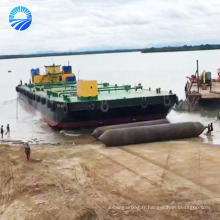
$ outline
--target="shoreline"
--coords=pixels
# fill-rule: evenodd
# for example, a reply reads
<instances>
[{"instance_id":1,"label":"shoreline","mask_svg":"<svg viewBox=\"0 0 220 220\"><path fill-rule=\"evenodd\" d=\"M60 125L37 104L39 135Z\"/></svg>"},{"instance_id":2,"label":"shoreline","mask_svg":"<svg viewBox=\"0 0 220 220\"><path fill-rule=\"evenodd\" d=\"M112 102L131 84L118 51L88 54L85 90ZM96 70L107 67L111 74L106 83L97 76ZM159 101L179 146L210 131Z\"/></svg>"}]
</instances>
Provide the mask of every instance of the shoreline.
<instances>
[{"instance_id":1,"label":"shoreline","mask_svg":"<svg viewBox=\"0 0 220 220\"><path fill-rule=\"evenodd\" d=\"M85 132L87 133L82 133L78 135L74 136L73 134L73 136L66 134L62 140L61 137L59 141L51 142L48 141L48 142L41 139L33 138L26 140L12 139L14 138L9 137L1 139L0 140L0 145L17 146L25 144L27 142L28 142L33 146L44 146L42 145L50 146L69 145L70 145L89 144L95 142L96 140L93 136L92 138L91 132Z\"/></svg>"}]
</instances>

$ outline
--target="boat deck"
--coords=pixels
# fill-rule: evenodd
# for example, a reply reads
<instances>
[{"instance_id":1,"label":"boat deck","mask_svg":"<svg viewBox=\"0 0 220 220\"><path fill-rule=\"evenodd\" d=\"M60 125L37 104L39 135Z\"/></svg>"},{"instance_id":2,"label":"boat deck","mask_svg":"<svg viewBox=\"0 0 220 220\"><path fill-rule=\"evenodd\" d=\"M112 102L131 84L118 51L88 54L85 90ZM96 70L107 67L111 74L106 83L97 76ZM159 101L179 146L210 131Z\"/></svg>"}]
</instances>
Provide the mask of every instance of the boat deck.
<instances>
[{"instance_id":1,"label":"boat deck","mask_svg":"<svg viewBox=\"0 0 220 220\"><path fill-rule=\"evenodd\" d=\"M201 86L199 89L199 94L201 95L201 99L220 99L220 82L212 82L211 90L209 85L204 85L203 89ZM196 92L198 95L198 88L196 83L194 83L191 88L191 94L196 95Z\"/></svg>"},{"instance_id":2,"label":"boat deck","mask_svg":"<svg viewBox=\"0 0 220 220\"><path fill-rule=\"evenodd\" d=\"M142 98L144 99L149 97L166 96L173 95L168 92L162 91L161 90L158 94L155 90L139 89L135 90L134 88L131 88L127 90L123 89L119 89L101 90L99 91L97 99L92 99L95 101L99 101L118 100L129 99ZM67 88L54 88L44 89L44 91L35 91L34 93L43 97L48 97L47 92L47 91L51 91L60 93L60 97L58 97L50 96L50 99L59 102L63 102L63 95L67 95L69 99L69 102L83 102L83 101L87 102L89 100L87 99L83 100L78 98L75 89L70 87L65 87ZM24 89L28 88L25 86L23 86Z\"/></svg>"},{"instance_id":3,"label":"boat deck","mask_svg":"<svg viewBox=\"0 0 220 220\"><path fill-rule=\"evenodd\" d=\"M97 101L114 100L126 99L139 98L149 97L164 96L169 95L169 93L167 92L156 93L155 91L143 90L136 91L132 89L133 90L125 91L121 90L120 92L119 90L108 92L109 91L105 91L99 92L98 96ZM78 98L75 93L74 95L70 95L69 97L71 101L72 102L76 102L81 101L79 102L85 101L85 102L89 101L87 99L85 100L78 99ZM50 97L54 100L59 101L63 101L63 98L61 97ZM41 92L41 95L45 95L45 92Z\"/></svg>"}]
</instances>

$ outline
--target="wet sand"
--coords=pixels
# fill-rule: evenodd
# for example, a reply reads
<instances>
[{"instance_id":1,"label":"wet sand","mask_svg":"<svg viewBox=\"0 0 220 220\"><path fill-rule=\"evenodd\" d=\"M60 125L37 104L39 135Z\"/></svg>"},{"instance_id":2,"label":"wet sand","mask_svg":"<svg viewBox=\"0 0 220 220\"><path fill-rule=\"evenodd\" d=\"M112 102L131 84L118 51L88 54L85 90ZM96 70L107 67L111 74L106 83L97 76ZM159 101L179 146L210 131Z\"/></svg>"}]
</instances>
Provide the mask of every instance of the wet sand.
<instances>
[{"instance_id":1,"label":"wet sand","mask_svg":"<svg viewBox=\"0 0 220 220\"><path fill-rule=\"evenodd\" d=\"M14 146L0 145L0 220L13 219L66 219L183 219L218 219L220 215L220 146L200 143L198 138L176 141L126 146L118 148L108 148L99 142L89 138L89 144L78 142L73 145L41 145L32 147L31 162L26 162L23 146Z\"/></svg>"}]
</instances>

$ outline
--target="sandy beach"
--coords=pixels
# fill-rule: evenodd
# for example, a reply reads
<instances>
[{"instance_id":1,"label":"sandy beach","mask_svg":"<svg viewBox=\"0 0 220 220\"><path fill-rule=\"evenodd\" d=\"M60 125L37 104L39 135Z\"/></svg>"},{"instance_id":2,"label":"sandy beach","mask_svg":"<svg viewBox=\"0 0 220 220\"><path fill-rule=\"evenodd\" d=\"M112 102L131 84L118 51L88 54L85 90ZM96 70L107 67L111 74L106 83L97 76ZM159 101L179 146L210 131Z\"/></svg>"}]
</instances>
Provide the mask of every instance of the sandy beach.
<instances>
[{"instance_id":1,"label":"sandy beach","mask_svg":"<svg viewBox=\"0 0 220 220\"><path fill-rule=\"evenodd\" d=\"M220 215L220 146L200 143L197 138L185 140L137 145L114 148L108 148L96 140L89 144L61 145L41 145L32 147L31 161L27 163L23 146L14 146L0 145L0 220L11 219L66 219L185 219L218 219Z\"/></svg>"}]
</instances>

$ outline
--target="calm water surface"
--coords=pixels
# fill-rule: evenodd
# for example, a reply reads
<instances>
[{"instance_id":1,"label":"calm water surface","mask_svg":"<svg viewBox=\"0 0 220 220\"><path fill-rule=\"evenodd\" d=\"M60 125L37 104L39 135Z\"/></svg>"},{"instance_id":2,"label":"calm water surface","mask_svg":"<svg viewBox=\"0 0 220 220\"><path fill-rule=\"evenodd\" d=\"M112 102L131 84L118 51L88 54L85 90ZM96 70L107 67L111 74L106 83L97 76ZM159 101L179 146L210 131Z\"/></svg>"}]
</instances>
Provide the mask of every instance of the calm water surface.
<instances>
[{"instance_id":1,"label":"calm water surface","mask_svg":"<svg viewBox=\"0 0 220 220\"><path fill-rule=\"evenodd\" d=\"M171 90L178 95L179 99L184 99L184 86L186 81L186 77L195 73L196 67L196 61L198 58L200 72L204 70L211 71L214 78L217 76L216 71L220 66L220 50L215 50L211 51L180 52L172 53L160 53L142 54L138 52L132 53L105 54L93 55L54 57L33 58L23 59L0 60L1 70L0 91L0 124L5 126L8 122L11 126L11 137L4 140L19 140L23 141L32 140L33 143L53 143L74 141L75 138L86 131L71 130L67 131L56 131L48 126L35 112L27 111L20 101L17 101L17 95L15 91L15 87L20 81L21 78L23 82L28 82L30 78L30 69L38 67L44 74L44 65L50 65L54 63L61 65L67 65L69 60L74 72L79 79L94 79L100 82L107 82L121 84L127 84L136 85L140 82L146 88L155 89L159 87L163 90ZM216 117L218 109L213 110L208 109L200 112L188 113L183 113L172 111L168 116L171 122L188 121L199 121L206 125L213 121L215 130L212 136L208 138L204 135L197 141L212 142L210 143L220 144L220 122ZM8 73L8 69L13 72Z\"/></svg>"}]
</instances>

